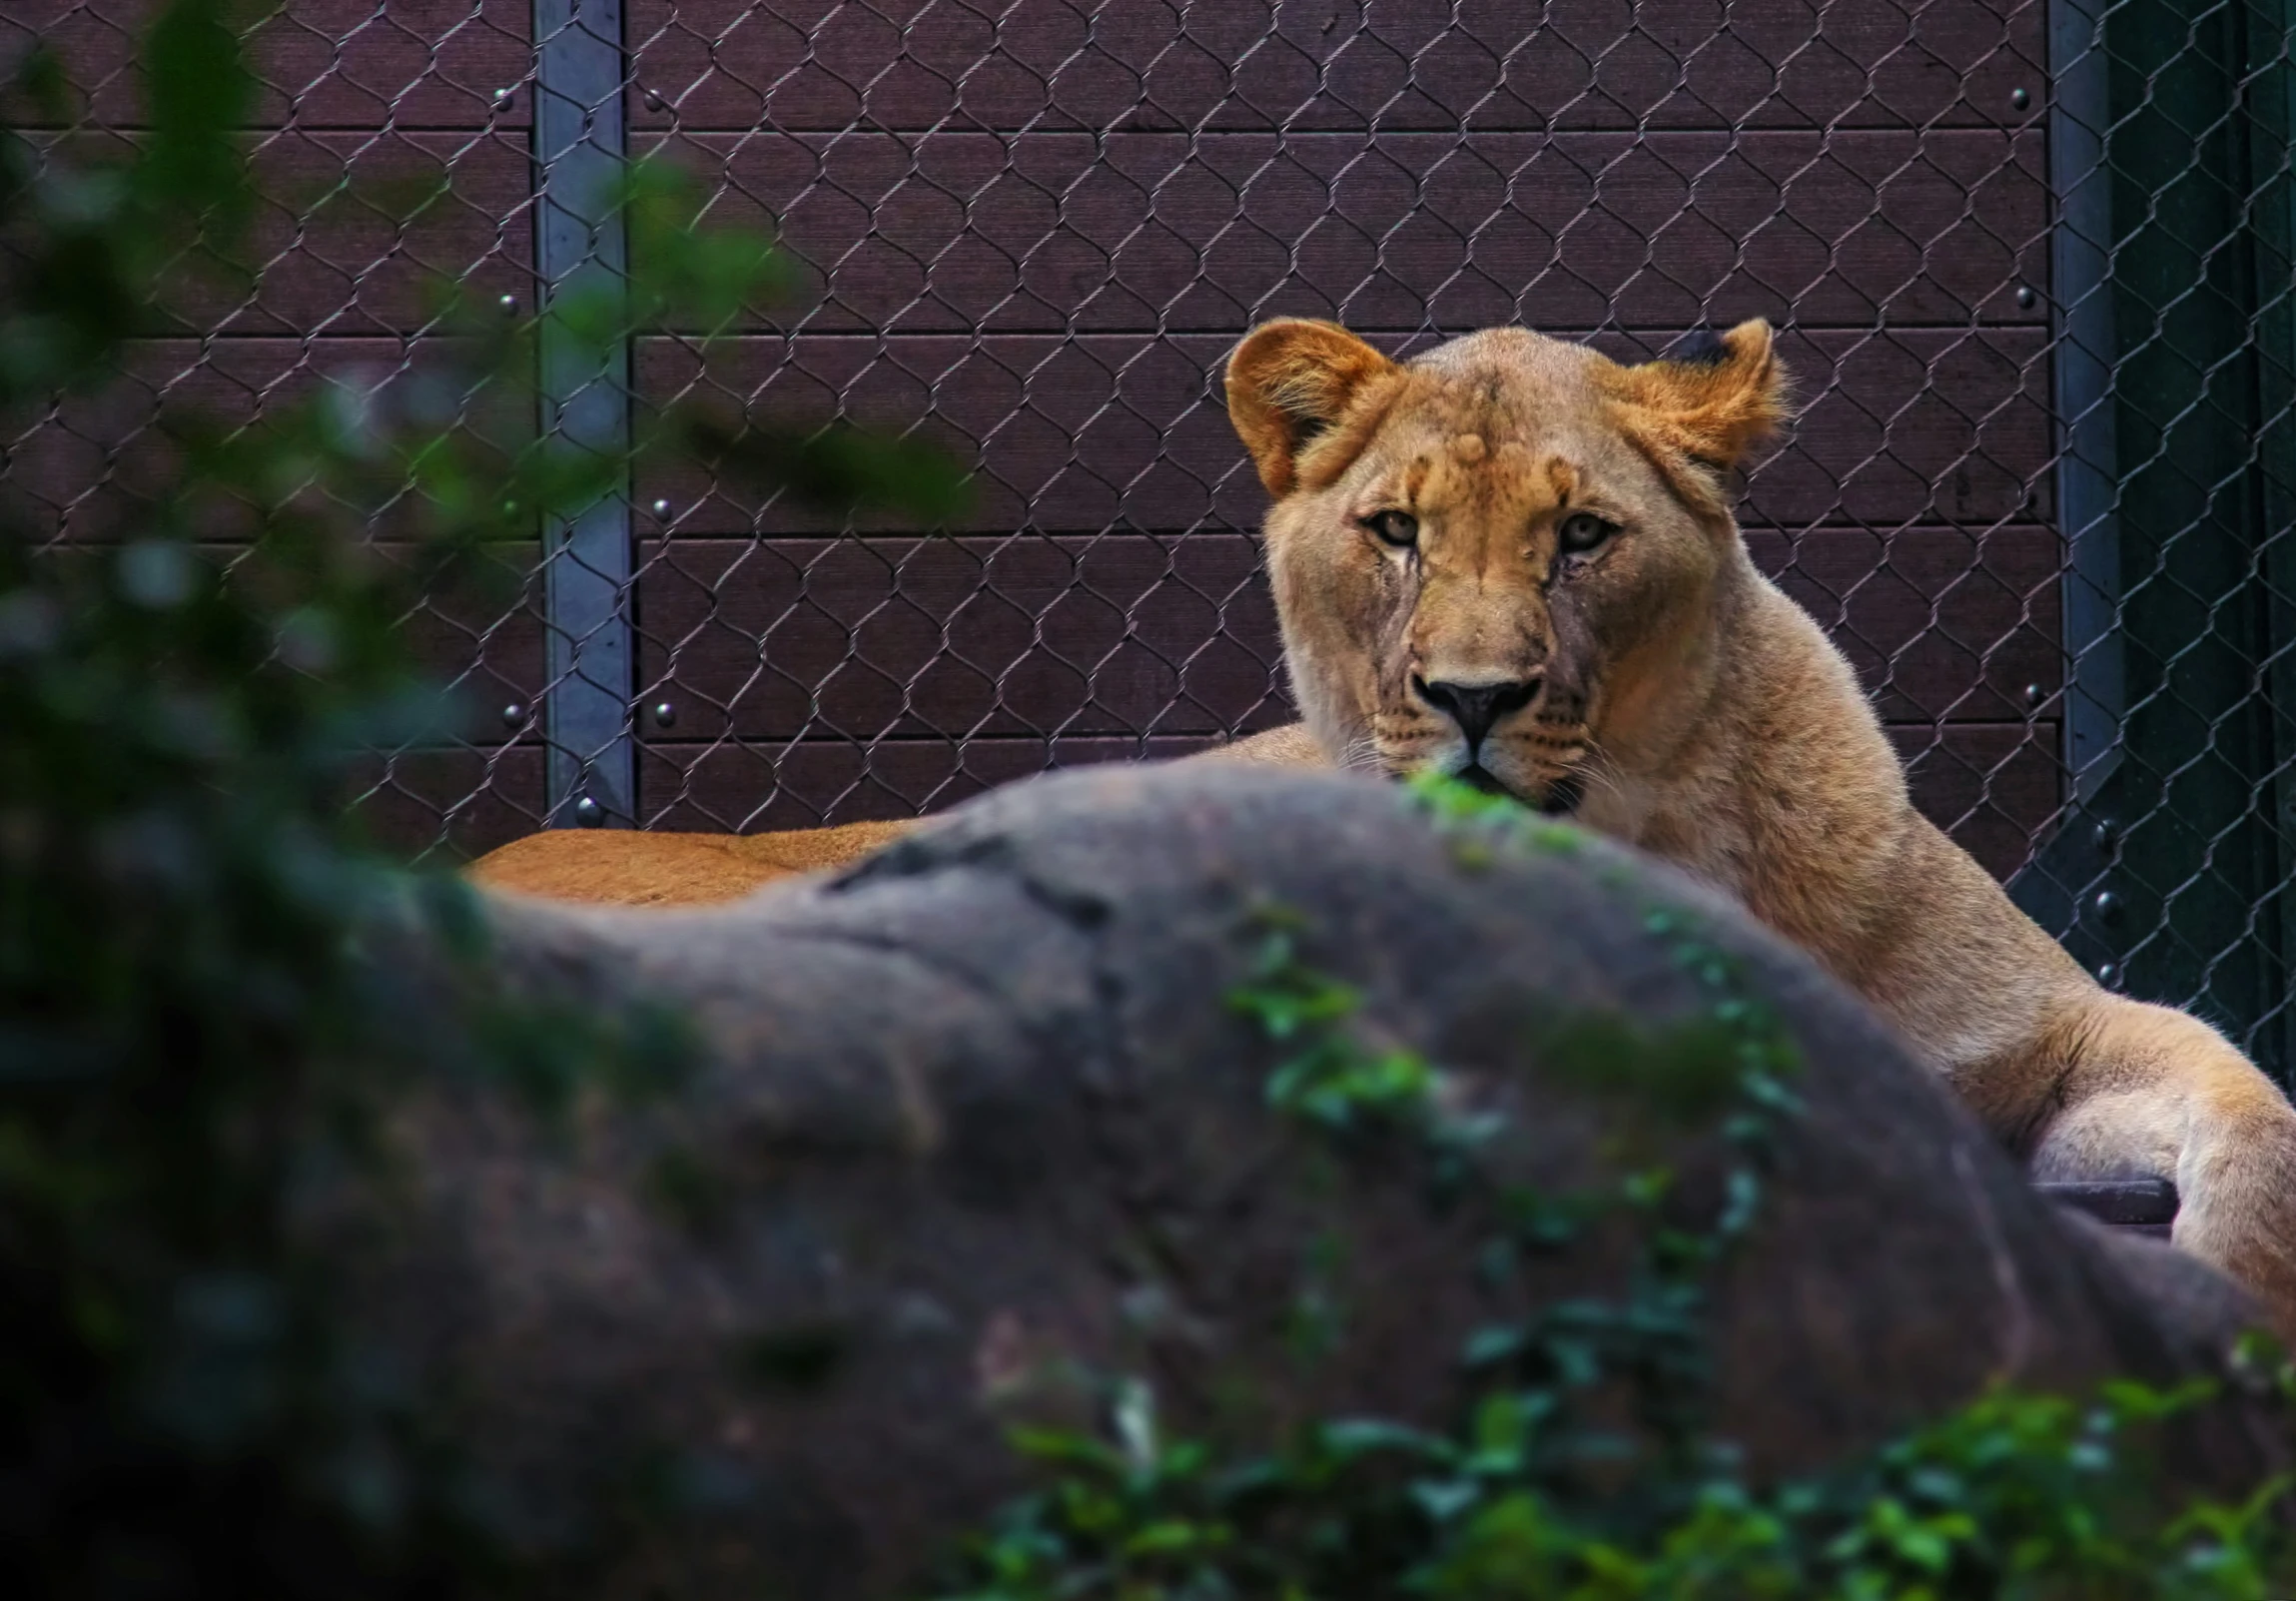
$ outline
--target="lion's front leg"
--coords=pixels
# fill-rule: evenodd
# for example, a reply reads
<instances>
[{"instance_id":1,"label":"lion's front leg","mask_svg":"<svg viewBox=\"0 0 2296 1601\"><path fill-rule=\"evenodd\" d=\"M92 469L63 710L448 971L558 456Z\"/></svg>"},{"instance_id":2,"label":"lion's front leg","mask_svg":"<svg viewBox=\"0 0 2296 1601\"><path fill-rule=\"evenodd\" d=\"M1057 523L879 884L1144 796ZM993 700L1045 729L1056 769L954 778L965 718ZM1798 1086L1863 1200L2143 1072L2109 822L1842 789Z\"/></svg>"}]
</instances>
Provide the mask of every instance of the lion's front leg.
<instances>
[{"instance_id":1,"label":"lion's front leg","mask_svg":"<svg viewBox=\"0 0 2296 1601\"><path fill-rule=\"evenodd\" d=\"M2282 1339L2296 1346L2296 1112L2271 1082L2216 1032L2189 1015L2100 993L2063 1032L2072 1066L2062 1082L2063 1106L2041 1130L2032 1160L2033 1176L2041 1182L2149 1177L2172 1181L2180 1197L2172 1242L2226 1272L2255 1297Z\"/></svg>"}]
</instances>

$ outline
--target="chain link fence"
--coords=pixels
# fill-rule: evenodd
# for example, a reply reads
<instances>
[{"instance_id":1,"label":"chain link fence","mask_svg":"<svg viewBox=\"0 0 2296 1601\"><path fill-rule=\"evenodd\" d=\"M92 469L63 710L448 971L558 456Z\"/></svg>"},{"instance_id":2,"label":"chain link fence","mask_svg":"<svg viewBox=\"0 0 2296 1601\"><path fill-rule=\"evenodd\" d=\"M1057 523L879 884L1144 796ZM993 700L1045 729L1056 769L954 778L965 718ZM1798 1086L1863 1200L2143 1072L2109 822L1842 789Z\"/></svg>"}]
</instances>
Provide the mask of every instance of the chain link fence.
<instances>
[{"instance_id":1,"label":"chain link fence","mask_svg":"<svg viewBox=\"0 0 2296 1601\"><path fill-rule=\"evenodd\" d=\"M1916 799L2110 984L2201 1010L2274 1067L2287 1064L2292 766L2291 386L2296 372L2287 0L292 0L257 25L264 250L252 291L145 345L135 394L59 410L7 448L10 486L62 546L107 537L170 405L248 416L334 373L407 371L419 358L431 277L522 308L624 249L587 176L621 155L659 152L704 179L717 217L771 224L809 269L809 298L709 355L674 334L635 341L612 385L542 375L545 426L608 443L648 406L701 394L761 415L839 415L934 437L979 467L971 516L935 536L744 497L700 468L635 483L628 498L498 555L526 584L509 612L436 596L408 626L479 713L465 742L379 755L367 806L407 846L469 852L549 822L747 830L920 813L1053 765L1179 753L1288 719L1272 612L1252 538L1261 496L1219 403L1219 365L1240 332L1269 315L1328 316L1399 352L1501 322L1653 355L1691 326L1773 318L1804 402L1793 440L1751 475L1741 512L1754 553L1850 653L1911 767ZM52 43L87 98L73 141L134 137L139 0L12 0L0 49ZM439 189L410 217L366 203L378 182Z\"/></svg>"}]
</instances>

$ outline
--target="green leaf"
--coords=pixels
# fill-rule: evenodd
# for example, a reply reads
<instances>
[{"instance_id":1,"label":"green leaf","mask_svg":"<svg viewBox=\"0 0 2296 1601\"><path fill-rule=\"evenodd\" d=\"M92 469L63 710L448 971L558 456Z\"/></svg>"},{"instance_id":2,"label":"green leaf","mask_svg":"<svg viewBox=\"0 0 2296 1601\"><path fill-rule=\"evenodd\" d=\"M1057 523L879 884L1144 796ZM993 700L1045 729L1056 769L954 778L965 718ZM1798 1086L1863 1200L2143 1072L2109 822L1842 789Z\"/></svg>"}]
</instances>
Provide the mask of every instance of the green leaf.
<instances>
[{"instance_id":1,"label":"green leaf","mask_svg":"<svg viewBox=\"0 0 2296 1601\"><path fill-rule=\"evenodd\" d=\"M969 478L943 450L920 439L882 436L839 422L811 425L764 423L735 428L709 417L683 418L680 441L684 451L706 462L724 484L760 492L785 490L817 507L829 510L882 509L898 512L926 526L938 526L961 517L972 503Z\"/></svg>"},{"instance_id":2,"label":"green leaf","mask_svg":"<svg viewBox=\"0 0 2296 1601\"><path fill-rule=\"evenodd\" d=\"M137 187L162 214L181 214L191 235L204 234L210 246L229 246L252 212L253 196L241 130L253 120L255 82L245 60L238 23L240 8L229 0L170 0L147 34L141 63L152 125L136 170Z\"/></svg>"}]
</instances>

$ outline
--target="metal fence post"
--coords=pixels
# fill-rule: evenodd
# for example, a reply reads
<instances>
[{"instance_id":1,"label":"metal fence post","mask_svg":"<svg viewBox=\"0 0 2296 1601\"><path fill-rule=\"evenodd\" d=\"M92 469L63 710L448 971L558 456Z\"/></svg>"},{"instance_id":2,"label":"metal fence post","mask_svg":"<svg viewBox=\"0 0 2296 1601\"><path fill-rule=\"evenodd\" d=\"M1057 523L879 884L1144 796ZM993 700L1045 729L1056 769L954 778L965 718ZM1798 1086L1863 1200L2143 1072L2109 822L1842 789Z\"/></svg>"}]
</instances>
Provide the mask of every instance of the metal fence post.
<instances>
[{"instance_id":1,"label":"metal fence post","mask_svg":"<svg viewBox=\"0 0 2296 1601\"><path fill-rule=\"evenodd\" d=\"M2208 1017L2272 1071L2285 1074L2287 963L2280 906L2285 844L2273 804L2288 738L2267 691L2281 675L2280 549L2290 473L2284 461L2286 383L2274 337L2287 296L2288 261L2271 228L2288 153L2279 115L2289 40L2277 8L2192 8L2177 0L2057 0L2051 20L2059 68L2102 62L2099 77L2074 77L2051 160L2060 211L2056 264L2084 271L2103 242L2104 286L2059 285L2058 378L2063 528L2071 544L2064 608L2066 650L2077 654L2067 697L2079 813L2011 885L2018 902L2110 983ZM2091 674L2096 629L2116 630L2117 694L2101 694ZM2100 750L2080 737L2082 719L2119 747L2110 774L2094 771ZM2102 356L2110 364L2101 404L2080 394ZM2108 183L2092 197L2079 187L2098 159ZM2110 411L2112 447L2083 424ZM2110 217L2103 234L2087 216L2090 206ZM2093 334L2079 314L2099 302Z\"/></svg>"},{"instance_id":2,"label":"metal fence post","mask_svg":"<svg viewBox=\"0 0 2296 1601\"><path fill-rule=\"evenodd\" d=\"M2121 594L2116 417L2112 375L2116 352L2112 286L2112 179L2104 141L2110 122L2109 67L2101 29L2103 0L2054 0L2048 11L2051 94L2048 134L2050 181L2057 212L2050 243L2055 332L2052 391L2059 432L2056 478L2059 523L2068 548L2063 589L2064 757L2077 802L2090 805L2120 760L2126 674L2118 616Z\"/></svg>"},{"instance_id":3,"label":"metal fence post","mask_svg":"<svg viewBox=\"0 0 2296 1601\"><path fill-rule=\"evenodd\" d=\"M2067 781L2058 825L2007 886L2017 904L2109 984L2120 981L2120 945L2081 910L2106 882L2118 842L2103 810L2118 798L2105 785L2121 768L2127 692L2119 502L2117 298L2113 278L2113 173L2106 139L2112 125L2112 82L2102 23L2108 0L2047 0L2046 37L2050 92L2047 126L2050 222L2050 387L2056 523L2062 542L2060 754Z\"/></svg>"},{"instance_id":4,"label":"metal fence post","mask_svg":"<svg viewBox=\"0 0 2296 1601\"><path fill-rule=\"evenodd\" d=\"M629 487L627 482L573 519L550 519L543 531L547 652L548 824L629 824L635 820L634 754L630 720L632 646L627 594L632 571ZM546 303L577 282L626 279L627 234L616 202L626 149L622 0L535 0L536 92L534 119L536 265ZM542 429L565 447L623 456L631 438L630 358L626 342L603 359L544 320L538 355Z\"/></svg>"}]
</instances>

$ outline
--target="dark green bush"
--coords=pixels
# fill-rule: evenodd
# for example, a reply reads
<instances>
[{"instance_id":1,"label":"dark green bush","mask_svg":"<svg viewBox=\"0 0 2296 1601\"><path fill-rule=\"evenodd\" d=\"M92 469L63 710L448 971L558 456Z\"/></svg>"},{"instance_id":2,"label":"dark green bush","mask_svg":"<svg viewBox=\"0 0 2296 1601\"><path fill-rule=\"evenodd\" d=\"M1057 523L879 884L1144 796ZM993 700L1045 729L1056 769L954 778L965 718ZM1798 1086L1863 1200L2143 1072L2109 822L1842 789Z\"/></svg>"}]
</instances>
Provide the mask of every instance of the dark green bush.
<instances>
[{"instance_id":1,"label":"dark green bush","mask_svg":"<svg viewBox=\"0 0 2296 1601\"><path fill-rule=\"evenodd\" d=\"M338 1313L330 1264L298 1241L294 1207L314 1185L382 1163L377 1112L418 1074L495 1075L551 1110L588 1081L627 1088L666 1068L668 1037L624 1024L536 1015L474 989L454 1016L426 1016L363 950L410 925L441 948L476 955L484 934L454 879L410 877L370 849L344 799L363 753L449 731L456 710L407 663L398 622L431 585L485 580L474 552L589 502L630 468L534 435L533 321L467 317L441 291L437 331L458 334L424 370L416 403L342 384L237 430L171 413L135 473L144 494L100 542L49 549L16 496L0 540L0 1552L10 1596L446 1594L509 1583L480 1502L461 1484L436 1399L396 1382ZM61 397L102 397L119 382L128 336L170 326L182 286L233 279L254 198L240 129L254 100L236 12L220 0L173 0L151 23L142 54L151 130L121 159L91 162L67 141L11 132L0 143L0 424L15 438ZM767 241L701 225L693 195L665 173L637 171L625 197L640 273L575 285L545 313L601 357L638 325L717 331L781 281ZM705 446L723 470L833 501L886 501L930 516L949 505L961 482L937 456L838 429L755 430L723 417L673 412L651 420L636 453ZM13 124L69 126L71 93L53 62L36 57L11 87ZM385 559L368 533L387 513L417 538L412 559ZM200 540L230 535L228 564Z\"/></svg>"}]
</instances>

